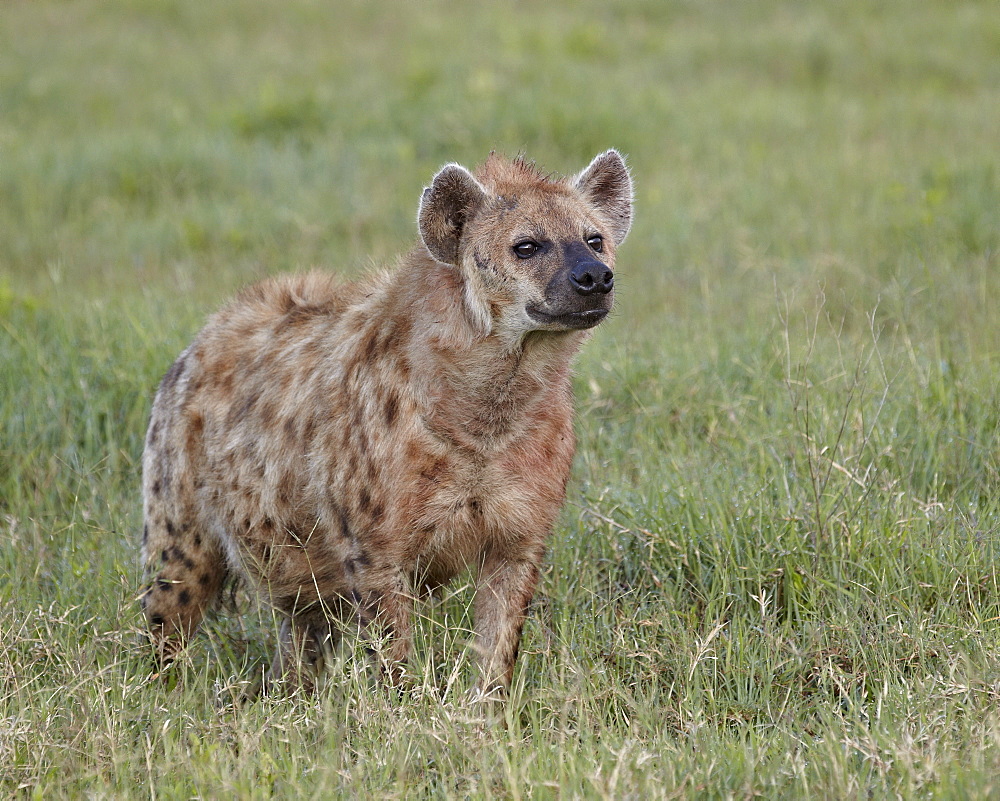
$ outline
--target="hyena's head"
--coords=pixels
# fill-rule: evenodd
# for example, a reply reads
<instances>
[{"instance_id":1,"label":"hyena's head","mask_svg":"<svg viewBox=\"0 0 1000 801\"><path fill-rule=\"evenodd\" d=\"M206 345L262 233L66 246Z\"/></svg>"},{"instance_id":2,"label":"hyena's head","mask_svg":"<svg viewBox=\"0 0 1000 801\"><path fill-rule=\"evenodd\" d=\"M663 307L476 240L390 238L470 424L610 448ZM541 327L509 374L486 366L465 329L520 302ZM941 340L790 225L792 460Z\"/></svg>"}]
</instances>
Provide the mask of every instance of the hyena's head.
<instances>
[{"instance_id":1,"label":"hyena's head","mask_svg":"<svg viewBox=\"0 0 1000 801\"><path fill-rule=\"evenodd\" d=\"M492 155L474 174L456 163L443 167L423 194L418 219L421 236L428 251L439 261L456 267L462 272L466 305L474 322L485 332L516 339L534 330L561 331L594 327L609 313L613 302L615 251L630 230L632 214L632 184L626 164L618 151L610 150L596 157L580 174L568 179L552 179L521 158L511 161Z\"/></svg>"}]
</instances>

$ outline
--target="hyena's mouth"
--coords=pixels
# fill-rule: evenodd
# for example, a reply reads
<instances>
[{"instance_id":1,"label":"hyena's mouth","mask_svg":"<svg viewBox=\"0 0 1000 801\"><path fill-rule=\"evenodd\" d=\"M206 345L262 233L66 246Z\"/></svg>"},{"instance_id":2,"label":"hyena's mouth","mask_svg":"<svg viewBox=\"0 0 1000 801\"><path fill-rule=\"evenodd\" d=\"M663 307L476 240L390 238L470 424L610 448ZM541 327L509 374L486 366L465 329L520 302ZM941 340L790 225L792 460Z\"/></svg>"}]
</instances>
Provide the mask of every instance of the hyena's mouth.
<instances>
[{"instance_id":1,"label":"hyena's mouth","mask_svg":"<svg viewBox=\"0 0 1000 801\"><path fill-rule=\"evenodd\" d=\"M556 314L545 312L536 307L529 306L525 309L532 320L546 327L561 329L587 329L595 326L605 318L609 310L605 308L599 308Z\"/></svg>"}]
</instances>

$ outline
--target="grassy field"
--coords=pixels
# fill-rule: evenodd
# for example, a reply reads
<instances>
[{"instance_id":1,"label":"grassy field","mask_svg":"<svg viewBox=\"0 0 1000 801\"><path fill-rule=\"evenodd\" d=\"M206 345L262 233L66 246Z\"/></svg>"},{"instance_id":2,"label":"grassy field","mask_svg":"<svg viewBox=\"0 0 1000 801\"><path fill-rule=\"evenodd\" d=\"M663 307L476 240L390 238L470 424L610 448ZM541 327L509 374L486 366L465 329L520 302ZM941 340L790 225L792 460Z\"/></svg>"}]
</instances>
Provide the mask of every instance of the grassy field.
<instances>
[{"instance_id":1,"label":"grassy field","mask_svg":"<svg viewBox=\"0 0 1000 801\"><path fill-rule=\"evenodd\" d=\"M1000 16L993 2L541 2L499 4L134 0L12 1L0 12L0 794L39 798L343 797L568 798L985 798L1000 795L1000 314ZM367 687L360 660L346 653L315 697L235 705L231 701L265 658L276 632L270 615L237 596L240 612L211 621L166 682L149 681L149 656L138 644L139 461L147 414L157 381L209 312L239 286L273 272L321 266L351 276L389 261L413 241L419 191L443 162L477 163L494 147L568 174L611 145L627 152L637 185L635 228L619 256L619 312L599 329L577 365L579 451L567 506L554 537L503 725L466 707L470 591L464 586L421 611L412 692L393 702Z\"/></svg>"}]
</instances>

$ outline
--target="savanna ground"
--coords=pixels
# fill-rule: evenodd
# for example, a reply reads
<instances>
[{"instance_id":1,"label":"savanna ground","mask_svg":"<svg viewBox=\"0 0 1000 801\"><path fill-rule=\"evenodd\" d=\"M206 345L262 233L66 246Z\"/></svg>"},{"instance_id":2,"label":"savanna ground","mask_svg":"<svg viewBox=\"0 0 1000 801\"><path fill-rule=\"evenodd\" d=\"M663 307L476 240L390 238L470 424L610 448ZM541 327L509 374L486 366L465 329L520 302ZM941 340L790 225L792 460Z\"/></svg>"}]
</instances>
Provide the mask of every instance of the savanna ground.
<instances>
[{"instance_id":1,"label":"savanna ground","mask_svg":"<svg viewBox=\"0 0 1000 801\"><path fill-rule=\"evenodd\" d=\"M1000 589L998 585L1000 370L1000 16L993 2L528 2L493 4L335 2L12 1L0 14L0 793L28 797L445 797L970 798L1000 794ZM418 193L442 162L477 163L492 149L526 153L551 170L573 172L609 145L627 152L637 182L636 225L620 256L617 316L600 327L577 365L579 453L569 497L533 609L504 726L467 708L469 592L465 585L422 611L411 692L395 700L369 688L362 661L347 651L315 697L232 704L275 640L272 616L236 595L242 614L212 621L166 680L150 681L149 654L138 645L139 456L149 407L159 377L213 308L239 286L273 272L321 266L350 276L388 262L414 239Z\"/></svg>"}]
</instances>

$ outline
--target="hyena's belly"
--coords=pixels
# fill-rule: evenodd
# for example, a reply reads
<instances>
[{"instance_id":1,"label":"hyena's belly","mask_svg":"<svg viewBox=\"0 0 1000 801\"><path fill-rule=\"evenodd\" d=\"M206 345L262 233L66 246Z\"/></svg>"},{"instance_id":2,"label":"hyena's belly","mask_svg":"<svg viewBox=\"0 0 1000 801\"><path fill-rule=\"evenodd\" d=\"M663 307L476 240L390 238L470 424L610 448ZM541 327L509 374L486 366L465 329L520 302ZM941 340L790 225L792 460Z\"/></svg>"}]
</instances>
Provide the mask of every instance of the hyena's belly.
<instances>
[{"instance_id":1,"label":"hyena's belly","mask_svg":"<svg viewBox=\"0 0 1000 801\"><path fill-rule=\"evenodd\" d=\"M540 505L539 496L548 493L536 487L523 486L508 474L504 477L494 475L495 470L476 465L473 469L442 473L432 492L424 495L424 503L412 526L415 542L410 552L416 554L413 577L417 586L435 587L446 583L466 569L478 570L490 549L514 547L520 538L534 534L536 521L527 519L526 511L537 511Z\"/></svg>"},{"instance_id":2,"label":"hyena's belly","mask_svg":"<svg viewBox=\"0 0 1000 801\"><path fill-rule=\"evenodd\" d=\"M328 602L351 595L351 578L345 571L345 555L337 536L332 536L317 510L300 494L290 494L284 503L267 502L278 495L264 483L252 485L242 483L238 477L229 476L225 481L207 481L201 491L201 507L209 527L220 541L231 569L243 577L267 601L283 611L291 613L299 612L322 601Z\"/></svg>"}]
</instances>

